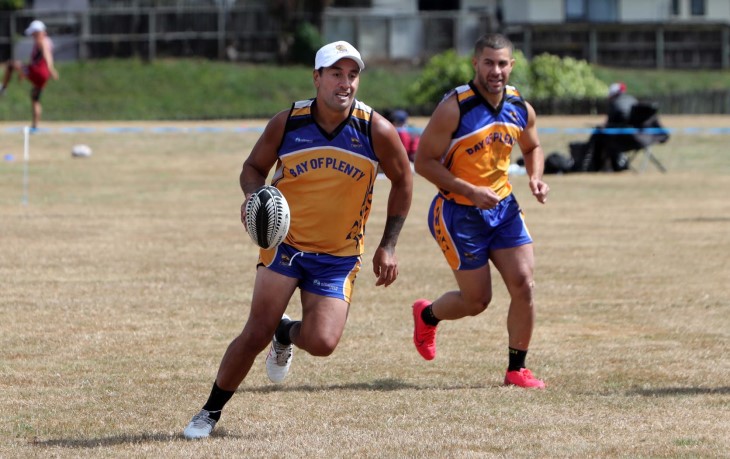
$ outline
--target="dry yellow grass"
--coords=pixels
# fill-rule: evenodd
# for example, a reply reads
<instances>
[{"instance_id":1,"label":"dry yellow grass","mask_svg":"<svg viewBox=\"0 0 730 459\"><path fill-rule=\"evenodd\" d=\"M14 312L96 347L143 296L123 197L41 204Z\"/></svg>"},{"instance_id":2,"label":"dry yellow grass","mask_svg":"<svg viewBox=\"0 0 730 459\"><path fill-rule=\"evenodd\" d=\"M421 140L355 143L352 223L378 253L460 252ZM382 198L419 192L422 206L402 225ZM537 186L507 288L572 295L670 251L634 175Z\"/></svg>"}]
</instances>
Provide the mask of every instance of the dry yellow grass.
<instances>
[{"instance_id":1,"label":"dry yellow grass","mask_svg":"<svg viewBox=\"0 0 730 459\"><path fill-rule=\"evenodd\" d=\"M2 154L14 153L17 161L0 164L0 457L727 457L730 446L730 286L730 158L725 135L677 135L655 150L670 172L548 176L553 192L546 207L531 200L524 177L514 177L515 188L536 242L538 323L527 364L550 386L543 392L501 387L506 360L506 293L495 274L495 300L479 317L442 324L438 335L439 355L433 362L422 361L411 344L410 303L419 296L432 298L456 285L424 223L433 188L417 177L413 207L398 245L401 277L391 288L375 288L369 257L358 280L351 315L340 348L326 360L297 352L288 381L280 387L267 383L262 356L226 409L214 436L207 441L185 442L180 432L205 401L224 348L245 323L257 252L239 224L238 171L257 135L226 131L206 133L57 133L32 136L29 205L21 206L22 135L2 132ZM366 246L377 244L383 224L387 182L378 182ZM727 126L730 118L665 118L668 126ZM586 139L558 133L541 136L546 151L567 151L568 141ZM595 118L541 119L541 127L585 127L597 123ZM75 143L89 144L95 152L90 159L71 159L70 148ZM287 311L296 318L301 313L296 298Z\"/></svg>"}]
</instances>

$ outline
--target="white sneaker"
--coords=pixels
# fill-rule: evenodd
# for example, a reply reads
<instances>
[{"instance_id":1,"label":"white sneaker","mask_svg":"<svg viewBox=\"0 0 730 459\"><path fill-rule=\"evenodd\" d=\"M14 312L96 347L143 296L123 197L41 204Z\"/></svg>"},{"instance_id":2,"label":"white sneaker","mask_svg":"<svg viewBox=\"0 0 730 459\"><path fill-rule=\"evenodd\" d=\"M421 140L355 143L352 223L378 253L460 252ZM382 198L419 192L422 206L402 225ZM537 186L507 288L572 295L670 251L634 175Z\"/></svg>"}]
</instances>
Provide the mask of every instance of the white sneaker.
<instances>
[{"instance_id":1,"label":"white sneaker","mask_svg":"<svg viewBox=\"0 0 730 459\"><path fill-rule=\"evenodd\" d=\"M287 376L291 363L293 355L293 344L286 345L280 344L276 339L275 334L272 341L271 347L266 359L266 366L267 374L270 380L275 383L281 383ZM281 320L290 320L289 316L284 314Z\"/></svg>"},{"instance_id":2,"label":"white sneaker","mask_svg":"<svg viewBox=\"0 0 730 459\"><path fill-rule=\"evenodd\" d=\"M204 409L202 409L199 413L194 416L188 425L184 430L183 434L186 439L200 439L209 437L217 422L217 421L210 417L210 412Z\"/></svg>"}]
</instances>

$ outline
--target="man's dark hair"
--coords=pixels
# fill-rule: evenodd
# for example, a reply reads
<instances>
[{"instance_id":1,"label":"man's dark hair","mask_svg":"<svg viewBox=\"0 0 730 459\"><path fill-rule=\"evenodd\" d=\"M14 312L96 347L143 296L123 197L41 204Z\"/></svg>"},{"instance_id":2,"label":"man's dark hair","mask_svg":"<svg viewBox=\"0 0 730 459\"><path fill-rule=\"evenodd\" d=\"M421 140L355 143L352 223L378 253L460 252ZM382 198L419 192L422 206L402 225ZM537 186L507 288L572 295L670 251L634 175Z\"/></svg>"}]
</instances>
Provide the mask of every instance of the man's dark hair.
<instances>
[{"instance_id":1,"label":"man's dark hair","mask_svg":"<svg viewBox=\"0 0 730 459\"><path fill-rule=\"evenodd\" d=\"M496 33L488 34L482 36L476 41L474 49L474 56L480 56L485 47L497 50L500 49L509 48L510 56L512 55L514 48L513 44L506 36Z\"/></svg>"}]
</instances>

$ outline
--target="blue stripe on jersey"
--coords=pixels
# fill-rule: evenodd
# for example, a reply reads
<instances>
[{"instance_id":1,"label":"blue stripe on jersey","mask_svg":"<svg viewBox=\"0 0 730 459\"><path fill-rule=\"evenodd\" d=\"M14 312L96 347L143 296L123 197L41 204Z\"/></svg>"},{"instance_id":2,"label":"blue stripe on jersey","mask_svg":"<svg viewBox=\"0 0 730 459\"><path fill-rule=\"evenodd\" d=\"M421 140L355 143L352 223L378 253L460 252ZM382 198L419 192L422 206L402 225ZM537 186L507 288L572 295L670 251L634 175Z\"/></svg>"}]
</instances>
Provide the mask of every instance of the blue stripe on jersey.
<instances>
[{"instance_id":1,"label":"blue stripe on jersey","mask_svg":"<svg viewBox=\"0 0 730 459\"><path fill-rule=\"evenodd\" d=\"M495 108L489 104L473 86L472 82L454 89L458 95L461 115L461 121L457 130L451 137L455 139L468 135L490 124L506 124L515 125L522 129L526 128L528 115L525 101L514 87L506 85L504 95L499 106Z\"/></svg>"},{"instance_id":2,"label":"blue stripe on jersey","mask_svg":"<svg viewBox=\"0 0 730 459\"><path fill-rule=\"evenodd\" d=\"M299 151L326 147L345 150L351 153L363 156L374 161L378 161L372 146L371 129L372 109L364 103L356 100L351 109L349 117L331 133L324 132L315 121L311 112L315 99L299 101L293 104L279 151L279 156L284 156Z\"/></svg>"}]
</instances>

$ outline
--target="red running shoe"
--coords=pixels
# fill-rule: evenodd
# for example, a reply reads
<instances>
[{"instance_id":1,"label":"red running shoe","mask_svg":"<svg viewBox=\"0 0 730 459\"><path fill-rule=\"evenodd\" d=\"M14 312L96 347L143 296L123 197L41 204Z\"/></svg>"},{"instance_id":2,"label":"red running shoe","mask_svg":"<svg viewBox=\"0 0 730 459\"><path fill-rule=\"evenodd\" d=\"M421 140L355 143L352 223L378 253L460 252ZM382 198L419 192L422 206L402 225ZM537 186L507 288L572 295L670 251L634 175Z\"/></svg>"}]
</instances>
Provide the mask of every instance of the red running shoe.
<instances>
[{"instance_id":1,"label":"red running shoe","mask_svg":"<svg viewBox=\"0 0 730 459\"><path fill-rule=\"evenodd\" d=\"M504 381L504 385L513 385L525 388L530 388L545 389L545 382L535 378L529 369L523 368L517 371L507 371Z\"/></svg>"},{"instance_id":2,"label":"red running shoe","mask_svg":"<svg viewBox=\"0 0 730 459\"><path fill-rule=\"evenodd\" d=\"M435 359L436 351L435 336L437 327L426 324L422 319L421 314L424 309L431 304L428 300L423 299L419 299L412 306L414 322L414 329L413 340L417 350L422 357L427 360Z\"/></svg>"}]
</instances>

